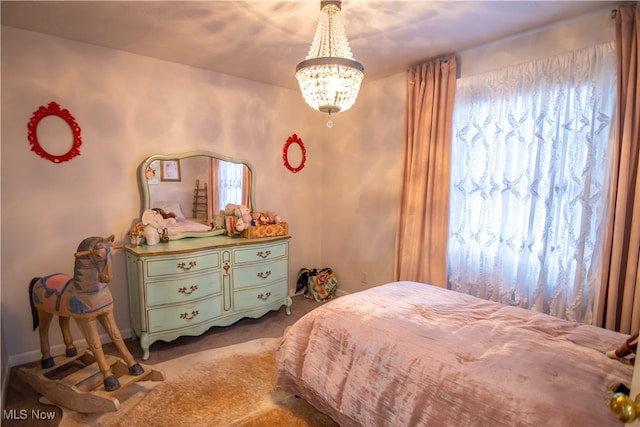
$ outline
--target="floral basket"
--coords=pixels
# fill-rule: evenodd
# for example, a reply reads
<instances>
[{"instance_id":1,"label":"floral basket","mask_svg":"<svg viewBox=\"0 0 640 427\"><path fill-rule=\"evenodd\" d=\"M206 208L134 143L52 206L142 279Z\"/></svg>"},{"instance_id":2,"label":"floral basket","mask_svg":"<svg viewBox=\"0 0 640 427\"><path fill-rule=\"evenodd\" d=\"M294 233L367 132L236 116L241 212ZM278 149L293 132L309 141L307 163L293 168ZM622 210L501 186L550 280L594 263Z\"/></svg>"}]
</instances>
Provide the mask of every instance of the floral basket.
<instances>
[{"instance_id":1,"label":"floral basket","mask_svg":"<svg viewBox=\"0 0 640 427\"><path fill-rule=\"evenodd\" d=\"M142 246L142 242L144 237L144 226L142 223L138 223L128 232L128 236L130 240L130 247L138 247Z\"/></svg>"}]
</instances>

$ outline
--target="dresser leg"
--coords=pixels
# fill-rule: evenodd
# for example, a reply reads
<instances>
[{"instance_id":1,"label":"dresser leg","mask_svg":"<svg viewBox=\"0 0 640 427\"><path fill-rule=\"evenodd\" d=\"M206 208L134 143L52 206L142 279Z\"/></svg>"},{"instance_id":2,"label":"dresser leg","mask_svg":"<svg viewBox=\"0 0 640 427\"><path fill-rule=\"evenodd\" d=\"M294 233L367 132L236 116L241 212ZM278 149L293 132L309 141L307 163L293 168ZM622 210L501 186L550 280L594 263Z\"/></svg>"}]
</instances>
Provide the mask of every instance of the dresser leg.
<instances>
[{"instance_id":1,"label":"dresser leg","mask_svg":"<svg viewBox=\"0 0 640 427\"><path fill-rule=\"evenodd\" d=\"M140 345L143 351L142 361L143 360L148 360L149 356L150 356L149 347L150 347L149 340L149 335L145 332L144 331L141 335L140 340Z\"/></svg>"},{"instance_id":2,"label":"dresser leg","mask_svg":"<svg viewBox=\"0 0 640 427\"><path fill-rule=\"evenodd\" d=\"M291 297L287 296L287 300L285 310L286 314L289 315L291 314L291 309L292 301Z\"/></svg>"}]
</instances>

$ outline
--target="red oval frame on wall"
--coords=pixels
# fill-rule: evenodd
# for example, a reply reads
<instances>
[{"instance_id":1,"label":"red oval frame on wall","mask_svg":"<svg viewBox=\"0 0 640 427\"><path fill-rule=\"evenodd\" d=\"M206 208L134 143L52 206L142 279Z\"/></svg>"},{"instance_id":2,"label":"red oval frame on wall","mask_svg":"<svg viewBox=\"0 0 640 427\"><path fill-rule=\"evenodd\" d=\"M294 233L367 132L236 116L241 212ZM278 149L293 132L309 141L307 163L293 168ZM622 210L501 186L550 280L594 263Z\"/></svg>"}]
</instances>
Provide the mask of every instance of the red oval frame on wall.
<instances>
[{"instance_id":1,"label":"red oval frame on wall","mask_svg":"<svg viewBox=\"0 0 640 427\"><path fill-rule=\"evenodd\" d=\"M67 161L80 154L79 148L82 143L80 132L80 128L74 118L67 109L61 109L57 103L51 101L47 107L41 106L34 112L32 117L28 124L28 140L32 147L31 150L42 157L56 163ZM62 155L54 155L46 151L39 143L37 133L37 128L40 121L44 118L51 115L62 118L70 127L73 134L73 142L69 151Z\"/></svg>"},{"instance_id":2,"label":"red oval frame on wall","mask_svg":"<svg viewBox=\"0 0 640 427\"><path fill-rule=\"evenodd\" d=\"M294 134L288 138L283 148L283 163L291 172L296 173L303 169L305 165L306 159L306 149L301 139L295 134ZM288 156L288 152L289 148L292 144L296 144L300 147L301 151L301 160L300 164L296 167L292 166L289 161Z\"/></svg>"}]
</instances>

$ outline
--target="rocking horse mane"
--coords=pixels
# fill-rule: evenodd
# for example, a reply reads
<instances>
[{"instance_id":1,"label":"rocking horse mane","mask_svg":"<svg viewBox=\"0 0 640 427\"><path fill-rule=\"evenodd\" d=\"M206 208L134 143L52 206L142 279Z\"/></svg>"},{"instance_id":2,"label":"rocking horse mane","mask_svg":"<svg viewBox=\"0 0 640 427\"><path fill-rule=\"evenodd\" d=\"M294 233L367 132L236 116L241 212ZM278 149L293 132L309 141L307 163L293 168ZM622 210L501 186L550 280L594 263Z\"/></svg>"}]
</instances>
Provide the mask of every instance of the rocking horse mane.
<instances>
[{"instance_id":1,"label":"rocking horse mane","mask_svg":"<svg viewBox=\"0 0 640 427\"><path fill-rule=\"evenodd\" d=\"M78 252L85 251L90 249L94 241L101 240L104 238L97 236L91 236L93 237L88 237L83 240L78 246L77 250Z\"/></svg>"}]
</instances>

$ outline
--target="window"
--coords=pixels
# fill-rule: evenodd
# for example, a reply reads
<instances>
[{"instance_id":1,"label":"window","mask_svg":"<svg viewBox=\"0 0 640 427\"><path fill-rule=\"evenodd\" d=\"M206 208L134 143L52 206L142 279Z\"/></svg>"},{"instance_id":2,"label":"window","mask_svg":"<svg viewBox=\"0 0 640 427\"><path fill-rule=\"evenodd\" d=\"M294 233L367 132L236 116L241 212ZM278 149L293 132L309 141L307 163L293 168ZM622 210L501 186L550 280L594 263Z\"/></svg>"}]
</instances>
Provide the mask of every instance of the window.
<instances>
[{"instance_id":1,"label":"window","mask_svg":"<svg viewBox=\"0 0 640 427\"><path fill-rule=\"evenodd\" d=\"M219 176L219 205L222 209L229 204L242 204L243 184L243 171L244 165L240 163L235 163L224 161L220 161L218 170Z\"/></svg>"},{"instance_id":2,"label":"window","mask_svg":"<svg viewBox=\"0 0 640 427\"><path fill-rule=\"evenodd\" d=\"M608 154L615 95L615 56L613 42L602 45L555 56L477 76L460 79L457 86L453 122L448 270L450 288L484 298L543 312L567 319L590 323L600 275L599 253L606 202Z\"/></svg>"}]
</instances>

